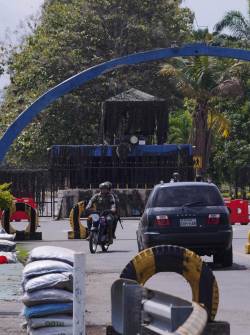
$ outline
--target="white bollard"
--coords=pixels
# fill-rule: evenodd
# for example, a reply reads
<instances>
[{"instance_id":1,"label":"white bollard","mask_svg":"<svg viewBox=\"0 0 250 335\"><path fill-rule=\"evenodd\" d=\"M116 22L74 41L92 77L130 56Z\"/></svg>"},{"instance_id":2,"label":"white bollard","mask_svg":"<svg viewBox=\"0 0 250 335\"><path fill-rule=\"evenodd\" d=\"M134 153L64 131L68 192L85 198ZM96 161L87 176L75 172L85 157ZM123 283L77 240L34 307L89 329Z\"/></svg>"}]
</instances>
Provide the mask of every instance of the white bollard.
<instances>
[{"instance_id":1,"label":"white bollard","mask_svg":"<svg viewBox=\"0 0 250 335\"><path fill-rule=\"evenodd\" d=\"M86 265L85 258L85 253L74 253L74 277L73 308L73 335L85 335L86 332L85 327L85 263Z\"/></svg>"}]
</instances>

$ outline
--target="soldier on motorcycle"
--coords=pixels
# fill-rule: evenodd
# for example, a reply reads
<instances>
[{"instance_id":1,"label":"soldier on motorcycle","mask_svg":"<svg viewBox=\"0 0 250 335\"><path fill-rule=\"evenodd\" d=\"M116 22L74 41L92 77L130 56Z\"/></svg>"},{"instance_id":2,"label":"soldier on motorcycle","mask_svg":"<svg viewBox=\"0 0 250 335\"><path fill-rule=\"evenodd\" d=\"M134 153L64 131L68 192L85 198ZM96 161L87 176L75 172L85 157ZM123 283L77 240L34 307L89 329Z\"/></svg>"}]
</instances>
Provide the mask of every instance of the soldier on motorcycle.
<instances>
[{"instance_id":1,"label":"soldier on motorcycle","mask_svg":"<svg viewBox=\"0 0 250 335\"><path fill-rule=\"evenodd\" d=\"M94 208L96 211L100 213L106 210L110 210L112 214L112 222L109 223L113 226L112 227L113 238L115 238L115 231L117 223L116 214L117 210L116 197L111 191L112 184L109 182L104 182L99 185L99 188L100 192L92 196L87 205L86 208L87 211L90 210ZM91 221L87 221L89 231L91 229L91 225L92 225Z\"/></svg>"}]
</instances>

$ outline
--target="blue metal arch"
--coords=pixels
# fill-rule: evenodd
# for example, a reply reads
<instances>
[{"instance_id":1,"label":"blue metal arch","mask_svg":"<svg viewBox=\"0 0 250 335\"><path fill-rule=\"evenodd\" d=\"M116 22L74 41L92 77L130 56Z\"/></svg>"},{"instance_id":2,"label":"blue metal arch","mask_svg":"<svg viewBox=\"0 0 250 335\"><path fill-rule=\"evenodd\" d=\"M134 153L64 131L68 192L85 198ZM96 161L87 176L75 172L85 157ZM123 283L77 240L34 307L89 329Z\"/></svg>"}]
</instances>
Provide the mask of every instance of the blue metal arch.
<instances>
[{"instance_id":1,"label":"blue metal arch","mask_svg":"<svg viewBox=\"0 0 250 335\"><path fill-rule=\"evenodd\" d=\"M153 50L130 55L116 59L111 60L101 64L97 65L75 75L49 90L41 96L19 115L13 123L7 129L0 141L0 162L3 160L13 141L17 138L22 131L32 120L36 115L57 99L93 79L108 72L123 66L139 64L140 63L154 61L166 58L193 56L212 56L217 57L232 58L241 60L250 61L250 51L241 49L224 48L220 47L209 46L205 44L192 44L180 47Z\"/></svg>"}]
</instances>

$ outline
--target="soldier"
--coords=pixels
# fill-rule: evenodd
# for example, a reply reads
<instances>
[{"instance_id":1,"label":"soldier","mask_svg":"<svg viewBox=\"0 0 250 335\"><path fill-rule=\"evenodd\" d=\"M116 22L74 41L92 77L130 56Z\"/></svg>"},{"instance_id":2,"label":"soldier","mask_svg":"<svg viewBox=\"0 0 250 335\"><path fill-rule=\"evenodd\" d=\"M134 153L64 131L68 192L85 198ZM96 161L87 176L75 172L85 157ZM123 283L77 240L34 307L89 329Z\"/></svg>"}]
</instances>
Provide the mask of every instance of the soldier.
<instances>
[{"instance_id":1,"label":"soldier","mask_svg":"<svg viewBox=\"0 0 250 335\"><path fill-rule=\"evenodd\" d=\"M115 230L117 225L117 221L116 217L117 215L116 198L112 192L111 191L110 186L112 186L112 184L108 182L104 182L99 185L99 188L100 192L92 196L87 205L86 208L87 211L92 209L95 208L95 210L101 213L102 212L109 209L113 216L112 226L113 238L115 238ZM88 223L88 228L90 231L91 227L91 223L88 219L87 225Z\"/></svg>"},{"instance_id":2,"label":"soldier","mask_svg":"<svg viewBox=\"0 0 250 335\"><path fill-rule=\"evenodd\" d=\"M180 174L178 172L174 172L170 181L170 183L177 182L181 181L180 180Z\"/></svg>"},{"instance_id":3,"label":"soldier","mask_svg":"<svg viewBox=\"0 0 250 335\"><path fill-rule=\"evenodd\" d=\"M202 182L203 180L202 176L198 174L197 176L196 174L195 181L198 182Z\"/></svg>"}]
</instances>

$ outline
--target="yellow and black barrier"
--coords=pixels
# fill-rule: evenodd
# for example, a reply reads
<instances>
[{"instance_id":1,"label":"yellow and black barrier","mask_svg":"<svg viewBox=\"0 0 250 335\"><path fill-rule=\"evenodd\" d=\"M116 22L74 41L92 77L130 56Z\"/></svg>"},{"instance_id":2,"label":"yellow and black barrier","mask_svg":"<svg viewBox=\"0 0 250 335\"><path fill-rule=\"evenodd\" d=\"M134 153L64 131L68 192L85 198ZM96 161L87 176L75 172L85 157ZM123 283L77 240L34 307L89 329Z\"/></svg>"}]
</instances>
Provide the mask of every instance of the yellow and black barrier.
<instances>
[{"instance_id":1,"label":"yellow and black barrier","mask_svg":"<svg viewBox=\"0 0 250 335\"><path fill-rule=\"evenodd\" d=\"M245 246L245 252L246 254L250 254L250 230L248 233L248 241Z\"/></svg>"},{"instance_id":2,"label":"yellow and black barrier","mask_svg":"<svg viewBox=\"0 0 250 335\"><path fill-rule=\"evenodd\" d=\"M36 230L38 226L38 217L37 210L28 204L21 202L15 202L10 209L5 209L2 214L1 223L2 226L5 231L9 234L15 234L15 240L19 241L26 240L41 240L42 238L42 233L40 232L36 232ZM17 211L21 211L26 213L28 217L29 222L25 229L25 230L20 231L15 229L12 225L10 221L12 215Z\"/></svg>"},{"instance_id":3,"label":"yellow and black barrier","mask_svg":"<svg viewBox=\"0 0 250 335\"><path fill-rule=\"evenodd\" d=\"M175 272L180 274L187 280L191 287L192 291L192 299L193 301L203 305L206 309L210 320L214 320L217 312L219 300L219 292L217 283L212 271L209 268L198 255L191 251L182 247L166 245L161 245L144 250L135 256L127 265L121 273L120 278L135 280L142 285L151 277L158 272Z\"/></svg>"},{"instance_id":4,"label":"yellow and black barrier","mask_svg":"<svg viewBox=\"0 0 250 335\"><path fill-rule=\"evenodd\" d=\"M69 231L68 234L68 239L86 239L88 236L88 230L80 221L80 220L81 215L85 209L85 205L84 201L80 201L82 202L78 202L72 209L70 213L70 224L72 231Z\"/></svg>"}]
</instances>

